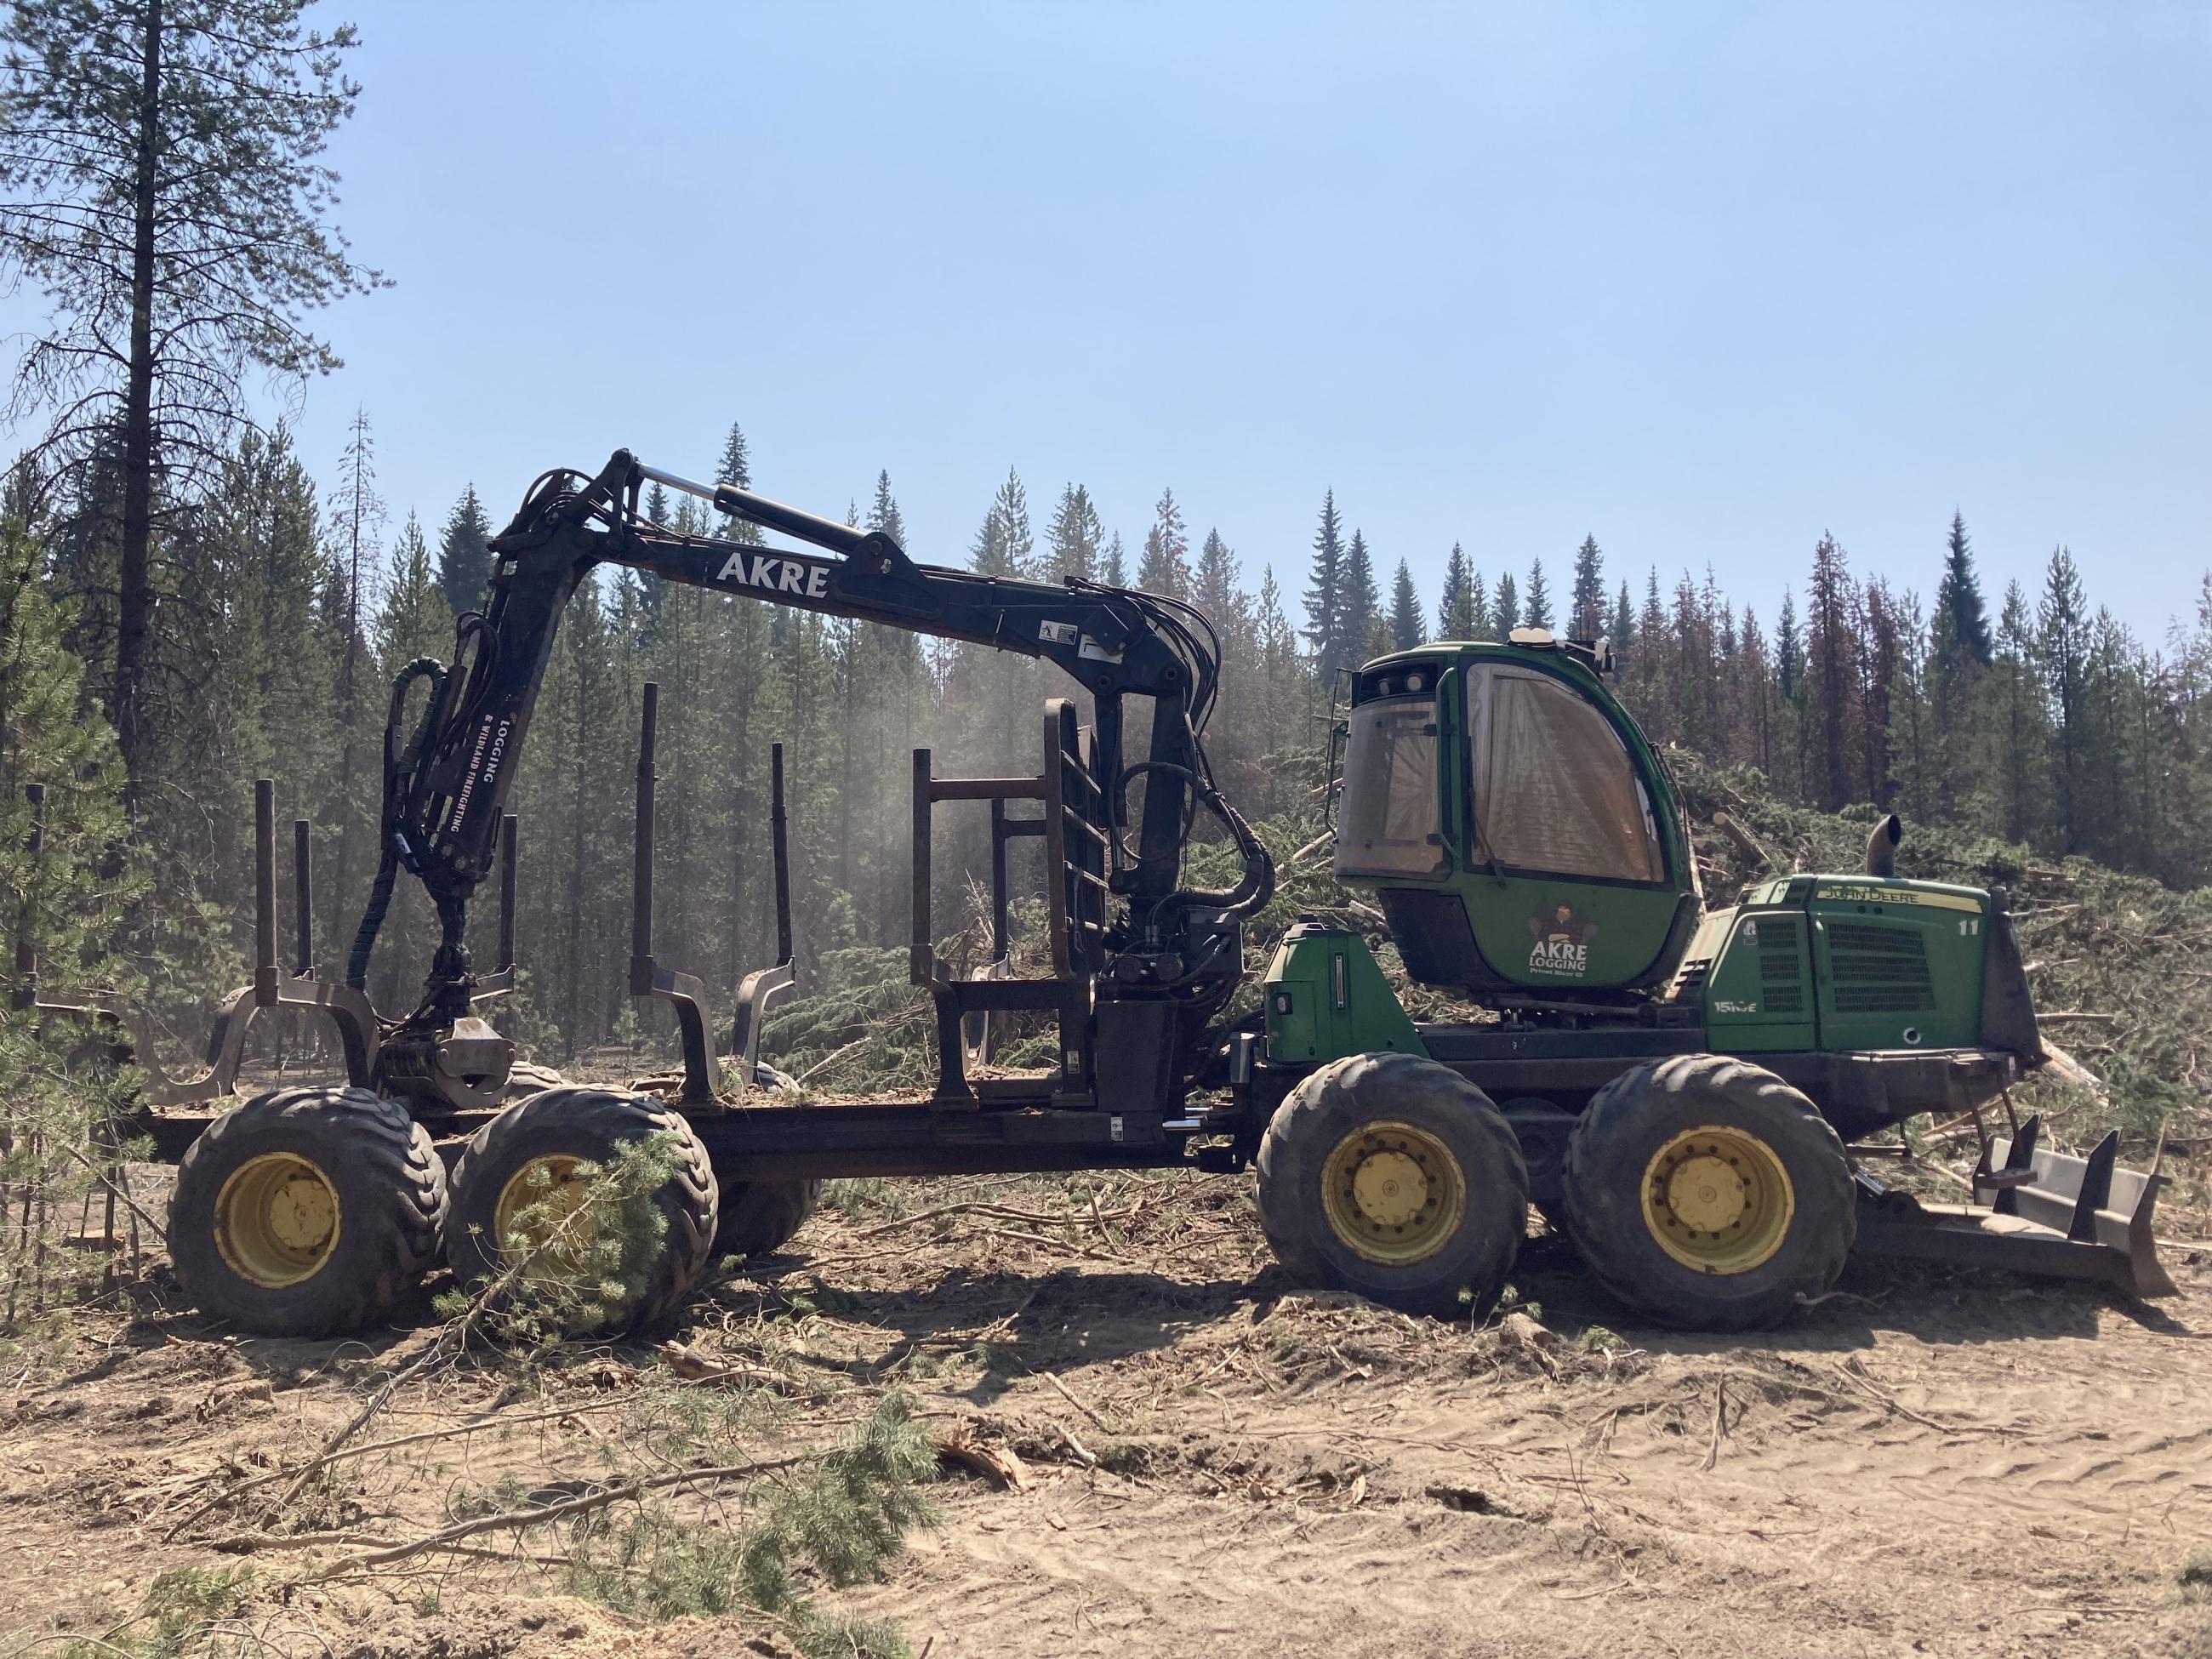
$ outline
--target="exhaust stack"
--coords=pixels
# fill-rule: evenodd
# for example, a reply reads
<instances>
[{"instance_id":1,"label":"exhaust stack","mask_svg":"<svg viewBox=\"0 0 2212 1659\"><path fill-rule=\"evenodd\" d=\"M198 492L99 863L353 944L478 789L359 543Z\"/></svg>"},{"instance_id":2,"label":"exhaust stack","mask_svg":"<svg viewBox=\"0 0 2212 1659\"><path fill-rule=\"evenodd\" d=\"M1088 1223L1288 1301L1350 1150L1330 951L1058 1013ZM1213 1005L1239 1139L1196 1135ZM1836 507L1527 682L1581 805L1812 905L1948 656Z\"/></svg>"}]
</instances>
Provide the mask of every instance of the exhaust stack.
<instances>
[{"instance_id":1,"label":"exhaust stack","mask_svg":"<svg viewBox=\"0 0 2212 1659\"><path fill-rule=\"evenodd\" d=\"M1878 878L1890 878L1895 875L1895 851L1901 840L1902 830L1901 821L1896 814L1889 814L1877 824L1868 839L1865 855L1865 867L1868 876Z\"/></svg>"}]
</instances>

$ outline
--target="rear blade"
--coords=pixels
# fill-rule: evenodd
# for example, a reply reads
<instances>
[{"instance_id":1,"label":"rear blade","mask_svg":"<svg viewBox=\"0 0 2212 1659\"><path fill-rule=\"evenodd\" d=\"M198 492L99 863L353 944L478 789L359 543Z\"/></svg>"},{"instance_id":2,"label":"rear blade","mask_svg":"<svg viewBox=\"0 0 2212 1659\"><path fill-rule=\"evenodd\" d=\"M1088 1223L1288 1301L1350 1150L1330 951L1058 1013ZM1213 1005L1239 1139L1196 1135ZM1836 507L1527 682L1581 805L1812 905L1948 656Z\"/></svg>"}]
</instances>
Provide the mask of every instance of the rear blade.
<instances>
[{"instance_id":1,"label":"rear blade","mask_svg":"<svg viewBox=\"0 0 2212 1659\"><path fill-rule=\"evenodd\" d=\"M2163 1146L2147 1174L2117 1165L2118 1133L2110 1133L2085 1158L2039 1147L2040 1119L2031 1116L2014 1138L1998 1138L1987 1148L1973 1176L1975 1206L1927 1205L1861 1175L1858 1252L1868 1256L1923 1260L2096 1282L2139 1299L2179 1294L2158 1256L2151 1222L2160 1186Z\"/></svg>"}]
</instances>

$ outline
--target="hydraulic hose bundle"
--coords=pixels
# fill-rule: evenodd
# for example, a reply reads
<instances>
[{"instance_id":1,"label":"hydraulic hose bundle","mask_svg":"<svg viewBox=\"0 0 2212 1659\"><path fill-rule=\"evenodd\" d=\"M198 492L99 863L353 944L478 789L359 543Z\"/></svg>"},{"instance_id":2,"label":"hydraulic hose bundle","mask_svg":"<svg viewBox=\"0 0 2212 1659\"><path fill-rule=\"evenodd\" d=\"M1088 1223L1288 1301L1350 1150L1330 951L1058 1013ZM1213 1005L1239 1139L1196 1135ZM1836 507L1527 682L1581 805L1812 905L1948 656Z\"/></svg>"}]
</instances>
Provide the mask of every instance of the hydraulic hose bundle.
<instances>
[{"instance_id":1,"label":"hydraulic hose bundle","mask_svg":"<svg viewBox=\"0 0 2212 1659\"><path fill-rule=\"evenodd\" d=\"M376 939L387 914L400 863L412 863L412 851L404 836L404 805L427 753L449 676L444 665L436 659L423 656L410 662L394 678L384 736L379 866L349 956L346 983L363 991ZM417 679L429 679L432 688L413 738L403 745L400 737L409 690Z\"/></svg>"}]
</instances>

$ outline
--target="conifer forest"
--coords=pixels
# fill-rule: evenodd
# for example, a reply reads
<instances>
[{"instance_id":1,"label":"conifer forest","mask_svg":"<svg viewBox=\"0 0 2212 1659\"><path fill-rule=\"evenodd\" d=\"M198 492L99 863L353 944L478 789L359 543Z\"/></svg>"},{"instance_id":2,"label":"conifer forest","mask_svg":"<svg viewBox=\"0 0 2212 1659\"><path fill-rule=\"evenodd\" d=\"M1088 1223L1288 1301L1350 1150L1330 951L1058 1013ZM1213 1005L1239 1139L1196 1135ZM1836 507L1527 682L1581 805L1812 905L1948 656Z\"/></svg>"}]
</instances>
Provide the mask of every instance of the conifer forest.
<instances>
[{"instance_id":1,"label":"conifer forest","mask_svg":"<svg viewBox=\"0 0 2212 1659\"><path fill-rule=\"evenodd\" d=\"M388 276L356 255L334 221L325 145L354 109L350 26L319 33L292 0L245 0L175 9L44 2L13 9L1 162L0 259L45 308L13 365L17 453L0 504L0 856L10 905L41 929L48 978L120 989L155 1006L179 1041L240 971L254 780L276 780L279 817L311 824L314 936L327 966L341 959L374 866L388 688L411 661L453 657L457 623L483 601L494 536L525 481L478 478L453 502L388 501L379 480L377 411L358 409L337 453L305 454L270 387L308 390L334 365L347 306L374 305ZM2170 630L2145 639L2105 610L2073 551L2053 545L2039 583L1987 590L1966 506L1916 546L1856 556L1821 525L1774 525L1771 589L1729 594L1705 569L1659 568L1600 524L1572 547L1492 546L1479 525L1439 526L1431 547L1376 546L1326 476L1313 477L1310 544L1255 546L1207 514L1203 478L1165 478L1149 514L1112 522L1081 479L1024 480L1016 461L1000 483L975 484L975 531L963 544L907 546L918 561L1050 581L1073 576L1186 599L1213 619L1224 663L1211 746L1228 797L1293 847L1316 830L1338 678L1367 657L1434 639L1502 639L1518 627L1609 641L1624 697L1653 740L1780 802L1832 812L1863 804L2054 859L2080 856L2182 890L2212 882L2212 575L2172 597ZM795 919L803 986L869 985L906 937L908 755L927 744L948 775L1024 771L1049 671L991 651L601 573L566 616L517 785L524 866L514 1034L552 1061L641 1038L625 981L630 796L642 686L661 687L659 954L727 988L771 945L767 809L771 744L788 756ZM428 951L420 896L405 892L369 987L381 1007L409 999ZM741 409L669 465L763 491ZM892 473L855 456L847 518L908 544ZM935 914L974 914L960 885L986 844L981 823L953 827ZM757 536L654 486L654 520L695 534ZM34 785L45 848L34 893L27 853Z\"/></svg>"},{"instance_id":2,"label":"conifer forest","mask_svg":"<svg viewBox=\"0 0 2212 1659\"><path fill-rule=\"evenodd\" d=\"M1567 550L1449 550L1440 590L1421 592L1404 556L1374 548L1324 484L1310 548L1238 551L1233 526L1198 527L1170 483L1144 523L1107 525L1080 480L1032 494L1015 470L979 501L966 546L908 549L920 561L1050 581L1068 574L1188 599L1212 618L1223 645L1222 695L1208 742L1230 799L1291 837L1317 827L1332 684L1346 665L1431 639L1501 639L1518 626L1610 641L1624 697L1651 737L1785 802L1831 812L1862 803L2055 859L2079 855L2181 889L2212 882L2212 588L2199 588L2166 638L2143 641L2101 608L2070 551L2055 547L2039 590L1984 593L1966 518L1931 527L1924 558L1885 570L1858 567L1832 534L1801 536L1797 576L1763 605L1721 592L1706 574L1657 571L1591 535ZM311 466L281 422L237 425L217 447L155 470L143 562L125 549L126 468L112 433L39 446L15 463L5 504L5 767L11 848L28 832L23 785L45 782L49 845L70 848L52 914L128 913L118 971L159 982L181 1030L242 971L254 779L276 780L279 816L313 824L317 939L338 960L375 863L380 763L389 684L410 660L453 656L456 619L480 604L512 483L472 485L453 504L386 504L378 490L374 416L362 410L343 452ZM908 928L908 755L928 745L945 775L1012 775L1033 768L1036 710L1061 690L1051 669L985 649L691 591L618 571L585 588L565 617L516 788L526 880L517 929L526 983L506 1019L551 1060L639 1036L627 985L631 801L642 685L660 685L658 952L726 986L774 953L767 817L770 744L787 754L793 904L802 984L871 975ZM427 919L404 902L371 987L380 1006L404 1003L424 967ZM988 858L981 817L951 825L937 914L963 914L959 872ZM857 480L848 517L905 540L893 477ZM740 422L701 441L714 481L752 487L745 432ZM674 529L729 534L701 503L655 493L650 511Z\"/></svg>"}]
</instances>

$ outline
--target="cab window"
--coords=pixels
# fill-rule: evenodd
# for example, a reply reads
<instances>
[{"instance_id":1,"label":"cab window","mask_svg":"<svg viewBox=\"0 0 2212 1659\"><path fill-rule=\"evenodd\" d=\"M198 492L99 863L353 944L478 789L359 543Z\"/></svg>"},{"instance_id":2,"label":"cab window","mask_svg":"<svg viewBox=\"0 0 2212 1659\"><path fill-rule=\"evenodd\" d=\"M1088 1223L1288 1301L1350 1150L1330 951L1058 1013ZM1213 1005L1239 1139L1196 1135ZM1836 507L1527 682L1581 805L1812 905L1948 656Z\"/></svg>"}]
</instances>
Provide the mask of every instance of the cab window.
<instances>
[{"instance_id":1,"label":"cab window","mask_svg":"<svg viewBox=\"0 0 2212 1659\"><path fill-rule=\"evenodd\" d=\"M1605 714L1570 685L1551 676L1504 665L1480 665L1467 673L1468 728L1473 739L1472 770L1479 854L1503 867L1528 872L1655 884L1666 880L1663 854L1650 802L1624 741Z\"/></svg>"},{"instance_id":2,"label":"cab window","mask_svg":"<svg viewBox=\"0 0 2212 1659\"><path fill-rule=\"evenodd\" d=\"M1335 844L1334 871L1340 876L1435 876L1448 867L1439 836L1434 701L1424 696L1372 701L1351 711Z\"/></svg>"}]
</instances>

